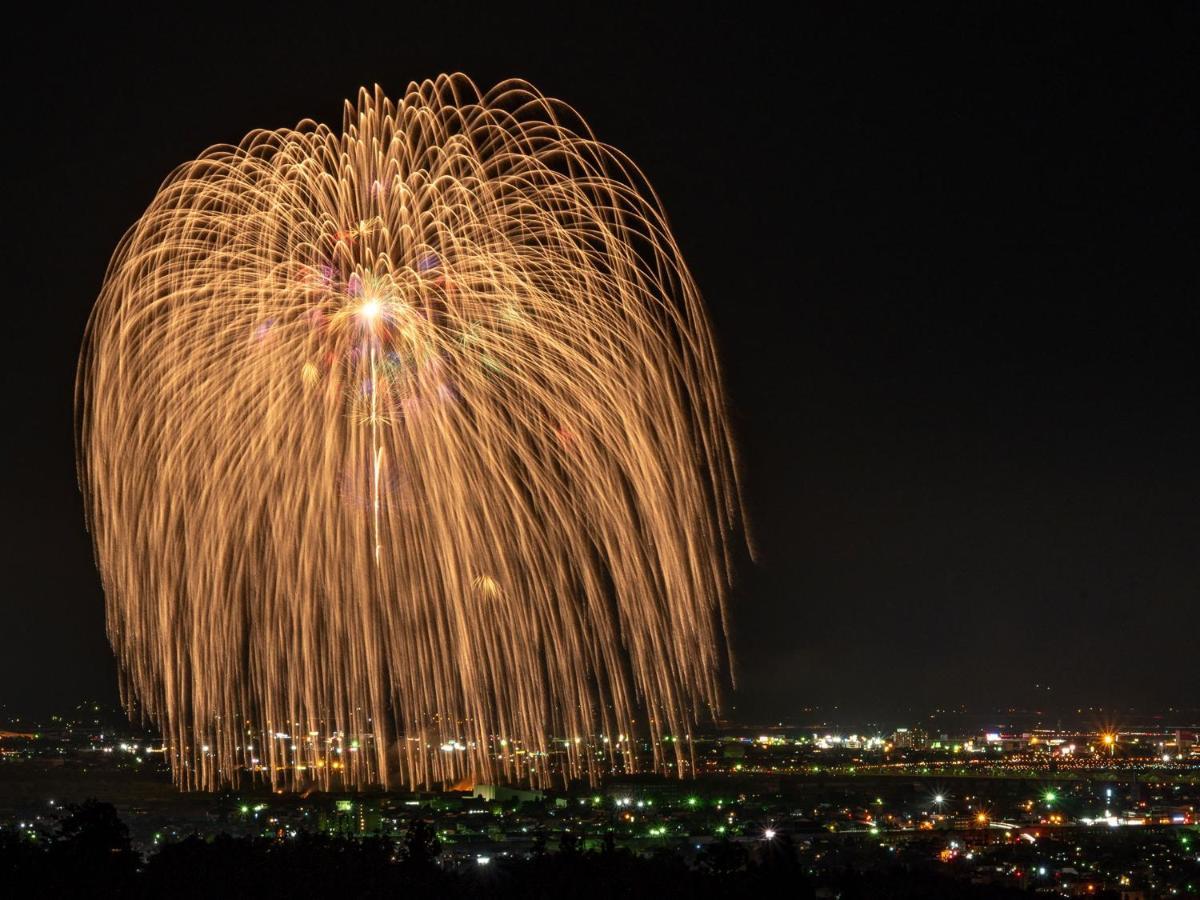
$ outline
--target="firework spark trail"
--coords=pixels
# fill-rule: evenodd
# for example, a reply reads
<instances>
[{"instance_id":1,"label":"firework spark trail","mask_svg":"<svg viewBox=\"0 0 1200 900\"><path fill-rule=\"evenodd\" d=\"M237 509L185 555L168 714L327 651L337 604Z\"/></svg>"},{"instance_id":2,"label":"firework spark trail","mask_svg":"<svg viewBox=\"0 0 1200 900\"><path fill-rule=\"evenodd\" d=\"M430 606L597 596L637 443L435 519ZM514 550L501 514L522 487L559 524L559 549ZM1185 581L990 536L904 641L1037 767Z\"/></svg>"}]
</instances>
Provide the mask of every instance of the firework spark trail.
<instances>
[{"instance_id":1,"label":"firework spark trail","mask_svg":"<svg viewBox=\"0 0 1200 900\"><path fill-rule=\"evenodd\" d=\"M656 766L682 773L689 763L687 741L663 742L717 709L732 540L742 521L716 355L701 301L651 189L631 161L596 139L572 109L515 80L483 93L460 74L411 85L399 104L365 89L346 110L342 134L307 120L292 130L251 132L237 147L214 147L172 174L114 254L85 337L77 390L80 478L106 596L108 632L121 664L124 696L162 729L181 785L214 789L256 768L278 786L548 778L552 738L565 738L566 774L596 776L598 762L578 737L609 734L609 760L633 768L632 736L650 737Z\"/></svg>"}]
</instances>

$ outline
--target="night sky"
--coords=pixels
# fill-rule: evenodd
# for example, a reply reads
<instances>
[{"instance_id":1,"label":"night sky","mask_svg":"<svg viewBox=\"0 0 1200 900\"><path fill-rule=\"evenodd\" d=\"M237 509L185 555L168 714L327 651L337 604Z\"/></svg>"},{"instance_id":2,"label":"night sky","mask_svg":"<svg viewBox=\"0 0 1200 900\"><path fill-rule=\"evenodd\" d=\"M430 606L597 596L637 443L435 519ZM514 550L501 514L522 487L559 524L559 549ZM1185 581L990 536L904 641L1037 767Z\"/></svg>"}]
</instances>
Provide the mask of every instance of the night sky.
<instances>
[{"instance_id":1,"label":"night sky","mask_svg":"<svg viewBox=\"0 0 1200 900\"><path fill-rule=\"evenodd\" d=\"M966 704L967 708L1195 705L1200 690L1200 314L1196 6L1132 6L1102 22L1086 13L997 4L856 17L819 13L788 22L737 3L715 18L669 19L594 10L543 17L506 3L481 12L436 2L366 13L333 5L303 24L258 26L231 8L209 6L179 21L114 19L102 30L49 20L10 31L4 216L8 219L3 619L0 628L0 704L38 714L116 692L116 674L74 472L72 389L82 331L112 250L174 166L254 128L291 126L306 116L340 126L343 99L376 81L395 97L412 81L459 69L483 86L517 75L578 108L599 135L637 160L656 188L710 310L727 377L758 561L742 565L732 612L737 718L804 720L817 704L855 715Z\"/></svg>"}]
</instances>

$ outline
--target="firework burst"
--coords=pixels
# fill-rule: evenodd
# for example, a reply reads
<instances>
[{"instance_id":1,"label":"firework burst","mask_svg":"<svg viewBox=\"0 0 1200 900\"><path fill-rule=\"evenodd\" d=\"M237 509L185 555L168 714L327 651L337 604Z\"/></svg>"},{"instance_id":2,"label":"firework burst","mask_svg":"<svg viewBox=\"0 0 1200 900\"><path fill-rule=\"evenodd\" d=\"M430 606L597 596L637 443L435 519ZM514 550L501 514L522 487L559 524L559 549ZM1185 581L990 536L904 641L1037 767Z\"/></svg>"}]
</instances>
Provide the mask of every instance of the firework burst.
<instances>
[{"instance_id":1,"label":"firework burst","mask_svg":"<svg viewBox=\"0 0 1200 900\"><path fill-rule=\"evenodd\" d=\"M80 478L106 596L108 633L121 664L124 696L162 729L180 784L213 789L254 770L278 786L519 779L545 783L560 756L563 776L595 775L600 762L577 738L600 734L649 737L657 768L686 771L688 742L665 742L717 708L732 541L742 520L715 350L698 294L651 190L630 160L595 139L574 111L516 80L482 93L462 75L409 86L399 103L365 89L347 109L341 133L307 120L294 129L252 132L236 147L216 146L174 172L115 252L86 333L77 389ZM637 766L628 738L603 743L615 764Z\"/></svg>"}]
</instances>

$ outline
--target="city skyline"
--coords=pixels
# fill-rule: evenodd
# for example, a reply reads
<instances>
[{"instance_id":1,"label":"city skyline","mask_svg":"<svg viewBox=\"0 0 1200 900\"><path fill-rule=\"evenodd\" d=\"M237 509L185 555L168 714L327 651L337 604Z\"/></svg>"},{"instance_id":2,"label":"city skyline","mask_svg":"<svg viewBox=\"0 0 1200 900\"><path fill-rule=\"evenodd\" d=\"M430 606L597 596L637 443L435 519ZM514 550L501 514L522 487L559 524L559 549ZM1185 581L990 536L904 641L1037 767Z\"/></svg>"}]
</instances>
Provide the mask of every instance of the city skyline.
<instances>
[{"instance_id":1,"label":"city skyline","mask_svg":"<svg viewBox=\"0 0 1200 900\"><path fill-rule=\"evenodd\" d=\"M593 867L603 896L631 865L641 866L632 895L728 896L766 878L797 897L844 881L850 868L875 882L855 896L912 896L916 883L943 894L990 897L1098 895L1125 888L1155 897L1196 893L1200 726L1148 722L1138 725L1004 727L910 722L907 727L855 730L728 726L694 735L694 779L633 772L616 765L598 785L567 777L572 765L565 745L551 754L550 765L564 780L544 788L474 780L435 789L279 791L251 766L229 791L180 791L171 782L167 743L127 723L123 711L83 702L62 716L0 732L0 844L38 886L78 877L81 869L51 865L62 855L79 853L89 833L107 852L87 864L87 877L105 871L133 882L225 880L232 866L247 875L246 857L304 859L332 850L355 861L334 881L341 892L356 896L362 880L411 878L414 858L424 858L430 876L473 897L517 878L544 884L555 868L574 886L587 882L579 867ZM288 896L329 870L328 863L300 876L293 865L265 879L264 889ZM674 866L669 884L652 888L645 878L661 865ZM332 736L302 731L285 736L297 744L326 741ZM182 874L177 867L201 853L202 872ZM604 742L594 738L584 742L584 752L605 756ZM635 752L649 760L653 742L638 741ZM438 839L428 855L420 852L421 837ZM451 744L443 752L461 755L467 748ZM505 753L494 736L489 753Z\"/></svg>"}]
</instances>

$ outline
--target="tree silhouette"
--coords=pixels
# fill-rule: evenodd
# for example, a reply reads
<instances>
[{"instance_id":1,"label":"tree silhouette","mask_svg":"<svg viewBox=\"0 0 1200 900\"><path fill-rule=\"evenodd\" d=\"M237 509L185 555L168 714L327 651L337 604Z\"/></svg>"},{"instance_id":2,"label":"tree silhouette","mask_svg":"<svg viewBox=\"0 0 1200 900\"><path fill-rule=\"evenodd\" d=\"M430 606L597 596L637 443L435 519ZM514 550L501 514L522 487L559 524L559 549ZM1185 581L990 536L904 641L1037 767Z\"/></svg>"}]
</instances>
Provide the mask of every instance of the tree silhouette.
<instances>
[{"instance_id":1,"label":"tree silhouette","mask_svg":"<svg viewBox=\"0 0 1200 900\"><path fill-rule=\"evenodd\" d=\"M83 803L68 806L66 816L61 819L49 849L50 875L57 890L70 890L82 880L88 885L90 894L104 896L119 896L129 890L139 859L132 849L127 828L120 819L114 805L87 798Z\"/></svg>"},{"instance_id":2,"label":"tree silhouette","mask_svg":"<svg viewBox=\"0 0 1200 900\"><path fill-rule=\"evenodd\" d=\"M416 871L427 871L432 869L441 850L441 846L432 824L421 818L415 817L410 821L403 845L403 861L406 868Z\"/></svg>"},{"instance_id":3,"label":"tree silhouette","mask_svg":"<svg viewBox=\"0 0 1200 900\"><path fill-rule=\"evenodd\" d=\"M727 877L744 869L747 863L747 854L745 849L742 845L733 843L727 836L720 841L709 844L701 853L699 859L699 865L705 871L718 876Z\"/></svg>"}]
</instances>

